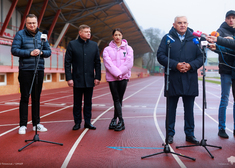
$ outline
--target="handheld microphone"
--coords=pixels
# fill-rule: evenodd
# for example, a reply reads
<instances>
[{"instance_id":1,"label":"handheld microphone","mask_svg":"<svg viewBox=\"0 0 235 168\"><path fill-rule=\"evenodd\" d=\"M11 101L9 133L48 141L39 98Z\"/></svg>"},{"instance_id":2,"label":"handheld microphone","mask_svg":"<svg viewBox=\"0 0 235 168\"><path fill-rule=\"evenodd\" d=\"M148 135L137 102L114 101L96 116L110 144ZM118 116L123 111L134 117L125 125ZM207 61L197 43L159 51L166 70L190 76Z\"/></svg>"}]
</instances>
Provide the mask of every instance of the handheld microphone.
<instances>
[{"instance_id":1,"label":"handheld microphone","mask_svg":"<svg viewBox=\"0 0 235 168\"><path fill-rule=\"evenodd\" d=\"M167 44L174 43L175 41L168 33L167 36L167 40L166 38Z\"/></svg>"},{"instance_id":2,"label":"handheld microphone","mask_svg":"<svg viewBox=\"0 0 235 168\"><path fill-rule=\"evenodd\" d=\"M197 32L193 32L193 35L197 37L201 37L205 38L206 36L200 31L195 31Z\"/></svg>"},{"instance_id":3,"label":"handheld microphone","mask_svg":"<svg viewBox=\"0 0 235 168\"><path fill-rule=\"evenodd\" d=\"M194 38L193 41L194 44L197 45L201 53L203 53L203 51L202 51L200 46L199 43L198 39L196 38Z\"/></svg>"},{"instance_id":4,"label":"handheld microphone","mask_svg":"<svg viewBox=\"0 0 235 168\"><path fill-rule=\"evenodd\" d=\"M214 31L213 32L212 31L210 35L213 36L218 37L220 34L218 32Z\"/></svg>"},{"instance_id":5,"label":"handheld microphone","mask_svg":"<svg viewBox=\"0 0 235 168\"><path fill-rule=\"evenodd\" d=\"M43 40L43 42L47 41L47 37L48 31L47 30L43 30L43 31L40 38L42 42Z\"/></svg>"}]
</instances>

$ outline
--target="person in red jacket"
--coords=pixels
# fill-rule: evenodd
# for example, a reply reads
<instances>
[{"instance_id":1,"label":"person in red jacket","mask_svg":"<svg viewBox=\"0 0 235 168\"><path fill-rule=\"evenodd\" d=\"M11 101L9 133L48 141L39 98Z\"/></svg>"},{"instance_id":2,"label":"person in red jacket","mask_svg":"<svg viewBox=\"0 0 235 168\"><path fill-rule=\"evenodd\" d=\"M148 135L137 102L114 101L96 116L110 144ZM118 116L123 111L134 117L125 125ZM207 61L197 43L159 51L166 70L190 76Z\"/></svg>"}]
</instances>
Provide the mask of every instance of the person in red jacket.
<instances>
[{"instance_id":1,"label":"person in red jacket","mask_svg":"<svg viewBox=\"0 0 235 168\"><path fill-rule=\"evenodd\" d=\"M109 129L113 129L116 131L120 131L125 129L124 121L122 117L122 102L125 91L127 86L127 82L128 82L131 76L131 69L133 65L133 51L132 47L128 45L127 41L123 38L123 34L121 29L119 28L115 28L112 33L113 39L109 44L109 46L104 49L103 56L104 65L106 69L106 80L108 81L114 104L114 116L109 126ZM119 119L118 124L117 122L117 118Z\"/></svg>"}]
</instances>

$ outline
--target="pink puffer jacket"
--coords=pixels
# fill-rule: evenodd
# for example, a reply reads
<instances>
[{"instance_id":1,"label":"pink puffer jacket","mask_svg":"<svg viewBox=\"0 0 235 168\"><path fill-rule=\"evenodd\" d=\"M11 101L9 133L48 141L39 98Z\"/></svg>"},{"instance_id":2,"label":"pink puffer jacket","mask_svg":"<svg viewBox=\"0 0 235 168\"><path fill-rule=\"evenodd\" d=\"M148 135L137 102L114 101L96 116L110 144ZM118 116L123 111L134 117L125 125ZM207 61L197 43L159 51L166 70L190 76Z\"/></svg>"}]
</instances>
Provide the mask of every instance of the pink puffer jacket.
<instances>
[{"instance_id":1,"label":"pink puffer jacket","mask_svg":"<svg viewBox=\"0 0 235 168\"><path fill-rule=\"evenodd\" d=\"M123 39L122 42L121 46L117 47L116 43L113 41L110 42L108 47L105 48L103 52L103 57L104 65L106 69L106 79L108 82L121 80L125 79L129 79L131 76L131 69L133 65L133 51L132 47L130 47L125 39Z\"/></svg>"}]
</instances>

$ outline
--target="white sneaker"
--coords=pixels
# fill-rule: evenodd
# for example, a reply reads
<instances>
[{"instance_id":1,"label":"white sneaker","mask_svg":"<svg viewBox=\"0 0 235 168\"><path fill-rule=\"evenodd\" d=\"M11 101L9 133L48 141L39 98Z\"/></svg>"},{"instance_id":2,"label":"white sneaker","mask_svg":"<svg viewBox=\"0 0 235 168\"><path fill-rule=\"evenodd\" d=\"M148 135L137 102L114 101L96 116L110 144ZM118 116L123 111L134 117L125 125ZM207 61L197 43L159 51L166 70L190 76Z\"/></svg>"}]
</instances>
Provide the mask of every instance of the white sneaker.
<instances>
[{"instance_id":1,"label":"white sneaker","mask_svg":"<svg viewBox=\"0 0 235 168\"><path fill-rule=\"evenodd\" d=\"M37 131L46 132L47 130L47 128L46 128L41 124L37 124ZM36 126L33 126L33 130L36 131Z\"/></svg>"},{"instance_id":2,"label":"white sneaker","mask_svg":"<svg viewBox=\"0 0 235 168\"><path fill-rule=\"evenodd\" d=\"M26 134L26 131L27 127L25 126L21 126L19 129L18 133L21 134Z\"/></svg>"}]
</instances>

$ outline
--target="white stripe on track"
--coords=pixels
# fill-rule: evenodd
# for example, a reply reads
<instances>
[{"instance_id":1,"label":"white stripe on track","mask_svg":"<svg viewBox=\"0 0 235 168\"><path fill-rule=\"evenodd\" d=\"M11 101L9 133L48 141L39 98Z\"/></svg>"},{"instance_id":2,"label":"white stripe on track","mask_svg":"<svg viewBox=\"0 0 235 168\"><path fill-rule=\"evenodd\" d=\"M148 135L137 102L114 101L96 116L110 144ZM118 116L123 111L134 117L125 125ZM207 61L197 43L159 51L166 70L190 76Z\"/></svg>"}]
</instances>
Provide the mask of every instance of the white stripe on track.
<instances>
[{"instance_id":1,"label":"white stripe on track","mask_svg":"<svg viewBox=\"0 0 235 168\"><path fill-rule=\"evenodd\" d=\"M74 105L69 105L71 106L67 106L63 108L52 112L44 115L44 116L39 117L42 118L43 118L51 114L53 114L60 111L70 107ZM66 95L68 96L63 96L58 98L50 99L45 101L39 102L42 103L43 103L51 101L60 99L72 96L70 95ZM1 134L0 133L0 137L15 130L19 128L19 126L16 127L5 132ZM2 111L0 111L0 114L3 113L19 109L19 107L15 108ZM110 92L106 93L92 98L93 99L98 98L104 96L108 94L110 94ZM134 86L138 84L145 83L143 82L139 82L139 83L128 86L130 87ZM109 87L106 87L102 88L96 89L96 91L99 90L103 90L104 88L106 89ZM32 123L32 120L28 122L28 124ZM31 106L31 105L32 104L28 105Z\"/></svg>"},{"instance_id":2,"label":"white stripe on track","mask_svg":"<svg viewBox=\"0 0 235 168\"><path fill-rule=\"evenodd\" d=\"M163 86L160 93L157 101L155 106L153 116L155 125L161 138L163 141L164 143L165 141L165 137L161 130L157 120L157 114L156 116L157 109L162 93L164 90L164 84ZM179 157L177 155L173 154L172 155L177 162L181 168L186 168L186 167ZM170 145L169 143L170 151L173 152L174 152L174 151Z\"/></svg>"},{"instance_id":3,"label":"white stripe on track","mask_svg":"<svg viewBox=\"0 0 235 168\"><path fill-rule=\"evenodd\" d=\"M219 124L217 120L215 119L207 113L204 111L205 115L215 122L215 123ZM233 130L232 130L227 127L226 126L226 130L227 130L232 133L233 133ZM195 101L195 105L202 111L202 109ZM203 115L203 114L202 113L202 115Z\"/></svg>"},{"instance_id":4,"label":"white stripe on track","mask_svg":"<svg viewBox=\"0 0 235 168\"><path fill-rule=\"evenodd\" d=\"M73 157L73 154L77 147L80 142L89 129L85 129L82 133L78 138L72 147L64 161L61 167L61 168L65 168L68 166L69 160L70 162L72 155ZM129 96L122 100L124 101L138 93L154 83L158 81L159 80L157 80L153 82L139 90ZM109 108L97 117L92 123L93 124L102 116L106 113L111 109L115 106L113 106Z\"/></svg>"}]
</instances>

